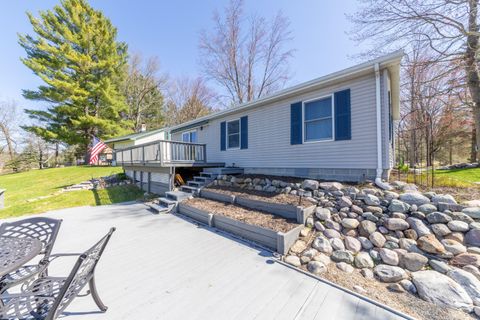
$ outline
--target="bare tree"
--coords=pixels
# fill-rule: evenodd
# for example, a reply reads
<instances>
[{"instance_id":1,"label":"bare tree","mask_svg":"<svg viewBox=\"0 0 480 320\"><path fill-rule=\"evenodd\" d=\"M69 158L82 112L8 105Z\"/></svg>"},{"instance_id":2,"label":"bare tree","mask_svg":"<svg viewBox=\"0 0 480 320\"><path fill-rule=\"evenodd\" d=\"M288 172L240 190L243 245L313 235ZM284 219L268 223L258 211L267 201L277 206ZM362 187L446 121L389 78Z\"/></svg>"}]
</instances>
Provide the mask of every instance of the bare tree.
<instances>
[{"instance_id":1,"label":"bare tree","mask_svg":"<svg viewBox=\"0 0 480 320\"><path fill-rule=\"evenodd\" d=\"M0 101L0 128L1 140L5 144L2 147L6 146L10 161L13 161L15 157L16 142L14 138L14 134L18 131L19 128L18 115L19 117L17 104L13 101Z\"/></svg>"},{"instance_id":2,"label":"bare tree","mask_svg":"<svg viewBox=\"0 0 480 320\"><path fill-rule=\"evenodd\" d=\"M217 96L213 91L206 86L204 81L200 78L191 79L185 77L174 80L170 84L167 92L167 100L165 113L166 115L166 125L170 126L178 124L198 118L207 115L213 111L212 105L218 101Z\"/></svg>"},{"instance_id":3,"label":"bare tree","mask_svg":"<svg viewBox=\"0 0 480 320\"><path fill-rule=\"evenodd\" d=\"M129 62L129 66L128 75L124 84L124 94L127 100L128 110L126 117L132 123L131 128L135 131L139 131L142 125L145 124L151 129L158 128L163 125L163 108L164 100L162 90L166 88L167 76L159 73L160 67L157 57L152 57L145 61L139 53L132 55Z\"/></svg>"},{"instance_id":4,"label":"bare tree","mask_svg":"<svg viewBox=\"0 0 480 320\"><path fill-rule=\"evenodd\" d=\"M291 39L291 33L289 29L289 21L279 11L271 21L257 15L246 18L243 9L243 0L231 0L229 5L225 10L223 18L217 11L213 15L214 30L210 33L203 31L200 37L201 62L204 74L225 89L230 104L237 104L247 102L265 95L282 88L290 76L288 68L289 59L293 56L293 50L283 48Z\"/></svg>"},{"instance_id":5,"label":"bare tree","mask_svg":"<svg viewBox=\"0 0 480 320\"><path fill-rule=\"evenodd\" d=\"M383 51L401 47L409 50L418 43L431 52L431 61L444 66L444 73L457 73L461 80L457 84L468 89L472 103L475 121L477 150L480 144L480 72L479 21L478 10L479 0L359 0L362 4L358 12L350 17L354 24L353 39L360 41L372 41L372 52L379 53Z\"/></svg>"}]
</instances>

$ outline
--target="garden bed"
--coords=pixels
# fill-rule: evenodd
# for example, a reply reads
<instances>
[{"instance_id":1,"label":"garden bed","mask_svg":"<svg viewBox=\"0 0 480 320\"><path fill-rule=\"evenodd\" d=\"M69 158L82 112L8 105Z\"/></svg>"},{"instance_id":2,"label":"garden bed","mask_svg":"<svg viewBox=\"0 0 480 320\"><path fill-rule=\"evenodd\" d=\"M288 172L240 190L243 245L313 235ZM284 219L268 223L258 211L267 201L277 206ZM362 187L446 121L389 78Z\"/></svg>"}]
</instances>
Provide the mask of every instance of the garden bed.
<instances>
[{"instance_id":1,"label":"garden bed","mask_svg":"<svg viewBox=\"0 0 480 320\"><path fill-rule=\"evenodd\" d=\"M315 204L307 200L294 195L280 194L275 194L264 192L239 189L240 188L222 187L210 187L202 189L200 196L203 198L230 203L234 203L244 207L269 213L289 219L295 220L299 223L305 223L306 219L312 214L316 206Z\"/></svg>"},{"instance_id":2,"label":"garden bed","mask_svg":"<svg viewBox=\"0 0 480 320\"><path fill-rule=\"evenodd\" d=\"M240 206L205 199L193 198L180 203L178 208L178 212L186 215L198 221L228 232L249 240L259 243L280 253L285 254L298 238L300 232L303 226L290 220L267 213L255 210L247 209Z\"/></svg>"}]
</instances>

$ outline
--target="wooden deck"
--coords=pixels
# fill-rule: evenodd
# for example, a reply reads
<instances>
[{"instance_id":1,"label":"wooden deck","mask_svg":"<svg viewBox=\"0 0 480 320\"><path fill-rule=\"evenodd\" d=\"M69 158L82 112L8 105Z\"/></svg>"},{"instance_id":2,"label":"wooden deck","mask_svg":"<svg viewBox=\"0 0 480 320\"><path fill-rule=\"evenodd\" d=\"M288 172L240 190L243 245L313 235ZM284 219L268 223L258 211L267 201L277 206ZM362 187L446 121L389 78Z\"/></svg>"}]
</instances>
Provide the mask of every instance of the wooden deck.
<instances>
[{"instance_id":1,"label":"wooden deck","mask_svg":"<svg viewBox=\"0 0 480 320\"><path fill-rule=\"evenodd\" d=\"M277 319L383 319L405 319L400 316L369 302L275 262L270 253L250 246L226 235L201 227L174 215L153 215L141 204L129 204L98 207L84 207L61 210L45 214L51 217L64 219L54 252L79 252L85 250L113 226L118 227L97 268L97 284L100 295L109 309L105 314L98 312L90 296L77 298L67 310L64 319ZM57 260L51 267L51 275L66 275L75 261L68 258L62 261Z\"/></svg>"}]
</instances>

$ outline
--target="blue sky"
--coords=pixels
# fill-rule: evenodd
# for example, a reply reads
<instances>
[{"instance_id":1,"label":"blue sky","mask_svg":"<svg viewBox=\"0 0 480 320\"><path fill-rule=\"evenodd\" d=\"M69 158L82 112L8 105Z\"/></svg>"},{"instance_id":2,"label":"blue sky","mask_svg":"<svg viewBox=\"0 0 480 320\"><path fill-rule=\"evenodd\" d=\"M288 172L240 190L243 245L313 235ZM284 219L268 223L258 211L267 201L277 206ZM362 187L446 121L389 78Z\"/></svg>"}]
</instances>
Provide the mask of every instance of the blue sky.
<instances>
[{"instance_id":1,"label":"blue sky","mask_svg":"<svg viewBox=\"0 0 480 320\"><path fill-rule=\"evenodd\" d=\"M228 0L216 1L211 0L195 1L178 0L173 1L139 0L90 0L92 6L103 11L118 29L119 40L128 42L130 52L141 52L145 57L158 56L164 71L173 77L182 76L196 76L200 74L198 44L199 32L203 29L210 30L212 25L211 19L214 9L223 10ZM293 75L287 86L306 81L355 64L351 56L360 52L362 48L355 45L345 32L351 29L351 23L346 19L345 14L353 12L357 5L355 0L304 0L300 1L282 0L245 0L246 12L272 17L279 9L289 18L294 39L290 44L296 51L291 63ZM20 62L20 58L26 54L17 42L17 33L31 33L31 27L24 12L29 11L35 14L40 10L52 8L59 0L32 1L28 0L3 1L0 5L0 38L2 42L0 65L0 99L15 99L23 109L34 106L32 102L24 100L21 96L21 89L32 89L40 84L40 80Z\"/></svg>"}]
</instances>

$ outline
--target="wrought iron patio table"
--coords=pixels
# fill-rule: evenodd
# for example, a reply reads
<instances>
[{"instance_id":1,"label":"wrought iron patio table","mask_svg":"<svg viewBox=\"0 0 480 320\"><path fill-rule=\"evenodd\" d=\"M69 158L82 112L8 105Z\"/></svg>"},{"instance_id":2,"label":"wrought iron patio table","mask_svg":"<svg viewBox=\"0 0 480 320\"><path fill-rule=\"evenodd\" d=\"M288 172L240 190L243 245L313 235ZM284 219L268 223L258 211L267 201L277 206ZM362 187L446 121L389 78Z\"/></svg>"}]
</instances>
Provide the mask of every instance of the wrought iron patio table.
<instances>
[{"instance_id":1,"label":"wrought iron patio table","mask_svg":"<svg viewBox=\"0 0 480 320\"><path fill-rule=\"evenodd\" d=\"M32 238L21 238L0 236L0 278L9 273L16 270L39 254L42 249L42 241Z\"/></svg>"}]
</instances>

